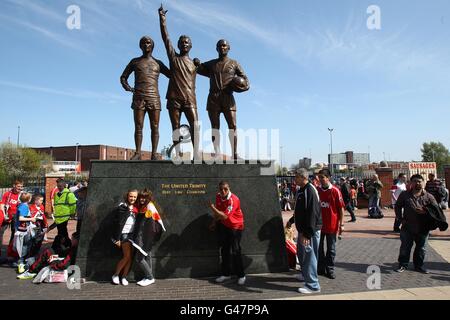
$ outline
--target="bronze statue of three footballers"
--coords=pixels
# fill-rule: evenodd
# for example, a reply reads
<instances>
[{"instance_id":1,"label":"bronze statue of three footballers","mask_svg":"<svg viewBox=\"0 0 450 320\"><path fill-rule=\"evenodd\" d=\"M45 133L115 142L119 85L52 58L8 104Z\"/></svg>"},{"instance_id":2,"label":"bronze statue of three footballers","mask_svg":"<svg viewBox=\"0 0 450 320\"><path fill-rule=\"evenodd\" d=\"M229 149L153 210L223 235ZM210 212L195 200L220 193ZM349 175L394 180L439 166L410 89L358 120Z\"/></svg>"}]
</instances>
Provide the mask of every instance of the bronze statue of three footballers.
<instances>
[{"instance_id":1,"label":"bronze statue of three footballers","mask_svg":"<svg viewBox=\"0 0 450 320\"><path fill-rule=\"evenodd\" d=\"M134 112L136 153L130 160L141 160L142 131L146 112L148 113L151 127L152 149L152 160L155 160L159 139L159 124L161 105L158 87L158 79L161 72L170 79L166 96L168 109L173 131L173 141L177 156L181 157L179 142L177 131L180 127L180 119L183 112L189 123L194 153L194 159L201 159L199 148L199 127L195 89L196 73L210 78L210 89L207 104L207 109L213 132L212 139L216 156L220 154L220 114L223 113L228 125L230 143L232 147L233 158L237 160L236 107L233 92L242 92L249 89L248 79L238 62L228 57L230 46L229 42L222 39L217 42L216 49L219 57L202 64L196 57L193 61L189 56L189 52L192 47L191 39L185 35L180 36L178 43L179 54L175 51L169 38L166 23L166 11L162 6L158 9L161 33L169 61L170 70L160 61L152 57L154 42L150 37L143 37L140 41L140 47L144 54L140 57L132 59L125 69L120 79L122 85L126 91L133 92L132 108ZM134 88L130 87L126 79L134 72L135 82Z\"/></svg>"}]
</instances>

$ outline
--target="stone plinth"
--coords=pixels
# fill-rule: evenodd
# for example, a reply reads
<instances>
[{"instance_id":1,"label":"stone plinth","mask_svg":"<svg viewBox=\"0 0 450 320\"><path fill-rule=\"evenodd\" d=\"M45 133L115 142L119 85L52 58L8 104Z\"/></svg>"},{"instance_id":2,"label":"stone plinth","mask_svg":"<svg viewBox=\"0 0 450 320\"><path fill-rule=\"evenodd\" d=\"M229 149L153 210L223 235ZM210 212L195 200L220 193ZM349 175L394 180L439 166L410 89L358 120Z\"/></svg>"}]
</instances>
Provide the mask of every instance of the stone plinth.
<instances>
[{"instance_id":1,"label":"stone plinth","mask_svg":"<svg viewBox=\"0 0 450 320\"><path fill-rule=\"evenodd\" d=\"M158 204L161 208L161 215L167 230L153 249L153 264L155 278L200 277L215 276L219 274L219 256L215 232L210 232L207 228L211 220L210 210L207 206L208 201L214 202L220 180L225 180L229 182L231 189L240 199L245 218L245 228L241 243L246 273L261 273L287 271L287 266L284 234L274 171L269 169L271 175L261 175L261 169L270 166L259 163L231 164L188 164L176 165L169 161L93 161L89 181L87 211L82 225L80 241L77 257L77 264L81 268L83 276L93 280L110 280L117 262L121 256L121 252L111 242L111 213L114 207L120 203L124 194L129 189L151 189Z\"/></svg>"}]
</instances>

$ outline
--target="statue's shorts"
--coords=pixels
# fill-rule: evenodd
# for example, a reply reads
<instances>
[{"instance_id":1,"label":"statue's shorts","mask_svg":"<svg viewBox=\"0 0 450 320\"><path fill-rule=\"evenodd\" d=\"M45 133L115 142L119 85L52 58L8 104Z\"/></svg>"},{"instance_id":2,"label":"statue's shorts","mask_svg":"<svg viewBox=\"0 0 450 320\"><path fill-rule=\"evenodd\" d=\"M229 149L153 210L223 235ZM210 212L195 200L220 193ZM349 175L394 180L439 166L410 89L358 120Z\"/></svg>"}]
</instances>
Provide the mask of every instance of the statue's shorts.
<instances>
[{"instance_id":1,"label":"statue's shorts","mask_svg":"<svg viewBox=\"0 0 450 320\"><path fill-rule=\"evenodd\" d=\"M208 97L207 106L207 111L215 112L219 112L236 111L236 105L235 100L233 95L228 93L223 92L219 92L217 93L209 93Z\"/></svg>"},{"instance_id":2,"label":"statue's shorts","mask_svg":"<svg viewBox=\"0 0 450 320\"><path fill-rule=\"evenodd\" d=\"M170 99L168 100L167 101L167 109L178 109L182 111L186 110L187 109L196 109L197 107L196 105L189 102L186 102L174 99Z\"/></svg>"},{"instance_id":3,"label":"statue's shorts","mask_svg":"<svg viewBox=\"0 0 450 320\"><path fill-rule=\"evenodd\" d=\"M150 111L157 110L161 110L161 104L159 100L160 99L151 99L143 97L133 97L133 101L131 107L134 110L145 110Z\"/></svg>"}]
</instances>

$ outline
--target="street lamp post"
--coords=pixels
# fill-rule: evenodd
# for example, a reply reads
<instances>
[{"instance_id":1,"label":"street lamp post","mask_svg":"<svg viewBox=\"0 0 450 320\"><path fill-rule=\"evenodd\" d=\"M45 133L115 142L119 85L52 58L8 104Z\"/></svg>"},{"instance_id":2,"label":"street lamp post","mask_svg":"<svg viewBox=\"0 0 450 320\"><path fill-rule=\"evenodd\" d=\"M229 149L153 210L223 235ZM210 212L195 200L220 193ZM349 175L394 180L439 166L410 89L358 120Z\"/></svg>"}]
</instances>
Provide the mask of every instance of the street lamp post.
<instances>
[{"instance_id":1,"label":"street lamp post","mask_svg":"<svg viewBox=\"0 0 450 320\"><path fill-rule=\"evenodd\" d=\"M78 160L78 151L79 143L76 143L76 155L75 159L76 165L75 172L75 176L77 176Z\"/></svg>"},{"instance_id":2,"label":"street lamp post","mask_svg":"<svg viewBox=\"0 0 450 320\"><path fill-rule=\"evenodd\" d=\"M280 169L281 175L283 175L283 161L282 163L283 159L283 151L282 153L283 146L280 146L280 164L281 168Z\"/></svg>"},{"instance_id":3,"label":"street lamp post","mask_svg":"<svg viewBox=\"0 0 450 320\"><path fill-rule=\"evenodd\" d=\"M333 154L332 137L332 133L334 129L335 128L328 128L328 130L330 134L330 172L332 176L333 174L333 160L332 158Z\"/></svg>"},{"instance_id":4,"label":"street lamp post","mask_svg":"<svg viewBox=\"0 0 450 320\"><path fill-rule=\"evenodd\" d=\"M20 126L18 126L18 130L17 143L17 147L19 147L20 143Z\"/></svg>"}]
</instances>

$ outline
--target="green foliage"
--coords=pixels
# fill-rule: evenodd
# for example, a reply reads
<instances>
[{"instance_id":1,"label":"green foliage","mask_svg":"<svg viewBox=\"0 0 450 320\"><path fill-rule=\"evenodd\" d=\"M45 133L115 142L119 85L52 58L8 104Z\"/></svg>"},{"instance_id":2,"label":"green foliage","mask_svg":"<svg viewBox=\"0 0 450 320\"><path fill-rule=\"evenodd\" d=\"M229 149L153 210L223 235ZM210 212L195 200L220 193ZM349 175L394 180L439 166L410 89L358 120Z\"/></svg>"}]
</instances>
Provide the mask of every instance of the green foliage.
<instances>
[{"instance_id":1,"label":"green foliage","mask_svg":"<svg viewBox=\"0 0 450 320\"><path fill-rule=\"evenodd\" d=\"M450 165L450 153L448 149L440 142L428 142L430 143L424 142L421 149L422 155L422 160L426 162L436 162L438 173L442 173L444 165Z\"/></svg>"},{"instance_id":2,"label":"green foliage","mask_svg":"<svg viewBox=\"0 0 450 320\"><path fill-rule=\"evenodd\" d=\"M276 167L276 175L281 176L286 176L288 172L289 171L287 167L285 167L281 168L281 166L277 164Z\"/></svg>"},{"instance_id":3,"label":"green foliage","mask_svg":"<svg viewBox=\"0 0 450 320\"><path fill-rule=\"evenodd\" d=\"M37 152L29 148L20 146L18 147L10 143L2 143L0 146L0 186L10 186L15 178L21 178L43 175L47 172L45 168L51 169L51 163L52 159L49 155L37 153Z\"/></svg>"}]
</instances>

